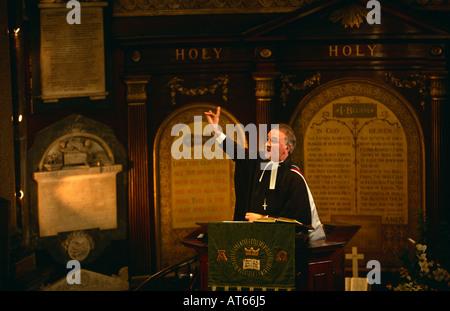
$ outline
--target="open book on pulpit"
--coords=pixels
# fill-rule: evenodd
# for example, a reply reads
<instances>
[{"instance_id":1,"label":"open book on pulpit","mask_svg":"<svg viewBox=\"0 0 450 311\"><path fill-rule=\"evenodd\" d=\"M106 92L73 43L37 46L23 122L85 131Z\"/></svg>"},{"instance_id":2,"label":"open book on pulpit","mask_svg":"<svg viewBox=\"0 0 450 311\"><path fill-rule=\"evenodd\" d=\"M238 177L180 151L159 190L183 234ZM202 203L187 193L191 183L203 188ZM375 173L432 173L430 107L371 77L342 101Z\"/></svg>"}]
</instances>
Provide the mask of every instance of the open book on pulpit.
<instances>
[{"instance_id":1,"label":"open book on pulpit","mask_svg":"<svg viewBox=\"0 0 450 311\"><path fill-rule=\"evenodd\" d=\"M254 222L263 223L289 223L296 224L296 225L308 230L313 230L314 228L310 225L306 225L294 219L287 218L283 217L263 217L255 220L254 221Z\"/></svg>"}]
</instances>

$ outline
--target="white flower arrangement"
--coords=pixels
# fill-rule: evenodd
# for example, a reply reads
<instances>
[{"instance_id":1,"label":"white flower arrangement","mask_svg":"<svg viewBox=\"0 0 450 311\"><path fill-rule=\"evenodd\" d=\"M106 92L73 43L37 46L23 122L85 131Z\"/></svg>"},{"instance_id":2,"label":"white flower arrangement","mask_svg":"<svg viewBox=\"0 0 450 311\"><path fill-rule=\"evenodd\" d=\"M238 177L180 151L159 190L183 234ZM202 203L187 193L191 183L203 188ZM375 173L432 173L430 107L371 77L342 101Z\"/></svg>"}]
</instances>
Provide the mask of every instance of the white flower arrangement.
<instances>
[{"instance_id":1,"label":"white flower arrangement","mask_svg":"<svg viewBox=\"0 0 450 311\"><path fill-rule=\"evenodd\" d=\"M400 269L400 275L404 281L395 287L389 284L386 288L396 291L418 291L441 290L450 290L450 275L448 271L443 268L440 264L433 261L428 261L426 252L427 248L427 245L417 243L411 239L407 239L415 245L416 252L414 260L411 262L404 262L408 266L407 268L402 266Z\"/></svg>"}]
</instances>

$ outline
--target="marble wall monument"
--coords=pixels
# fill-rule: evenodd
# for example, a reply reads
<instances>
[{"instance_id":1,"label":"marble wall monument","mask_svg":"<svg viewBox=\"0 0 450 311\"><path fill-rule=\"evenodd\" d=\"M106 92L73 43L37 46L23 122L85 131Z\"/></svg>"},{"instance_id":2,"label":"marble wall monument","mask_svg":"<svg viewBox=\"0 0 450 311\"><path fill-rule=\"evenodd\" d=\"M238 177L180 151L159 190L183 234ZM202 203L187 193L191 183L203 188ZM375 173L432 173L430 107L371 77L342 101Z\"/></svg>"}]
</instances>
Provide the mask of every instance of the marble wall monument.
<instances>
[{"instance_id":1,"label":"marble wall monument","mask_svg":"<svg viewBox=\"0 0 450 311\"><path fill-rule=\"evenodd\" d=\"M32 192L31 191L33 235L40 245L47 249L58 259L64 262L71 259L81 261L95 258L111 239L119 239L125 236L125 224L123 194L125 189L123 176L126 156L125 152L115 138L111 130L101 124L78 115L73 115L40 132L31 151L30 164Z\"/></svg>"}]
</instances>

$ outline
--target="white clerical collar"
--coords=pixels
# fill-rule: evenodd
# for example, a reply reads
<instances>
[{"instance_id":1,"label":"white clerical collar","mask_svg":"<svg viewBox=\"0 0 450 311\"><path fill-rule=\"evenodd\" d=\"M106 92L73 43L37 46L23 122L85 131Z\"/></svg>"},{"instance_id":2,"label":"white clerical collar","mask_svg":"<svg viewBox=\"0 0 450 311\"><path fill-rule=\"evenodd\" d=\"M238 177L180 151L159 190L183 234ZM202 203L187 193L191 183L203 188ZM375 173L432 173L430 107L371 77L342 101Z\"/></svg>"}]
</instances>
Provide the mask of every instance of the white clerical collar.
<instances>
[{"instance_id":1,"label":"white clerical collar","mask_svg":"<svg viewBox=\"0 0 450 311\"><path fill-rule=\"evenodd\" d=\"M264 168L263 171L259 180L259 182L261 182L263 177L266 170L270 166L271 173L270 180L269 189L274 190L276 185L276 180L278 168L279 166L283 161L277 162L271 161L270 160Z\"/></svg>"}]
</instances>

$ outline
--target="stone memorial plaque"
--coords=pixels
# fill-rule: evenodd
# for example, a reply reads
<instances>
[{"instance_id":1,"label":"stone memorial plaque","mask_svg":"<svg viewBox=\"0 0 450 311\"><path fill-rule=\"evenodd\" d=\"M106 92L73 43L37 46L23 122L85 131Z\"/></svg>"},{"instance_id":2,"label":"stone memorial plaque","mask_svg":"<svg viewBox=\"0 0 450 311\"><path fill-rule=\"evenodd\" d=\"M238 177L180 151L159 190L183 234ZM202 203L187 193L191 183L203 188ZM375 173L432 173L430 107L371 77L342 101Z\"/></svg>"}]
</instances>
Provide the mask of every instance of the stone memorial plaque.
<instances>
[{"instance_id":1,"label":"stone memorial plaque","mask_svg":"<svg viewBox=\"0 0 450 311\"><path fill-rule=\"evenodd\" d=\"M310 94L301 102L293 116L291 122L301 147L294 151L294 161L300 163L315 199L320 217L323 222L337 221L361 225L361 229L352 241L362 251L376 253L379 259L391 260L388 253L396 252L407 245L406 236L416 236L418 212L424 208L424 166L423 135L415 114L410 107L409 103L393 90L371 81L350 79L341 79L321 86Z\"/></svg>"},{"instance_id":2,"label":"stone memorial plaque","mask_svg":"<svg viewBox=\"0 0 450 311\"><path fill-rule=\"evenodd\" d=\"M220 158L213 156L216 154L214 145L209 148L203 148L212 137L201 134L207 123L204 111L215 110L216 106L198 103L185 106L175 111L161 126L156 138L154 147L155 161L155 183L159 249L161 268L179 262L195 252L181 244L179 240L191 233L193 228L199 227L196 223L203 223L211 221L233 220L235 196L234 191L234 162L226 157L225 153L220 149ZM226 110L222 109L221 114L221 124L226 131L226 124L235 124L239 123ZM177 150L184 151L185 155L189 154L190 158L183 157L178 159L173 157L171 151L174 144L178 146ZM176 132L172 137L172 128L178 124L185 124L185 131ZM194 117L200 117L204 119L197 124L194 123ZM203 151L215 153L205 155Z\"/></svg>"},{"instance_id":3,"label":"stone memorial plaque","mask_svg":"<svg viewBox=\"0 0 450 311\"><path fill-rule=\"evenodd\" d=\"M113 165L105 167L82 168L44 172L34 172L34 178L38 185L39 227L40 237L54 236L61 232L98 228L102 230L117 228L116 181L116 174L122 170L122 165Z\"/></svg>"},{"instance_id":4,"label":"stone memorial plaque","mask_svg":"<svg viewBox=\"0 0 450 311\"><path fill-rule=\"evenodd\" d=\"M56 101L60 98L79 97L89 97L93 99L103 99L107 94L105 86L105 61L103 15L103 3L84 4L81 8L81 24L69 24L66 18L69 11L65 6L51 5L40 5L41 63L41 71L42 101L47 102Z\"/></svg>"}]
</instances>

